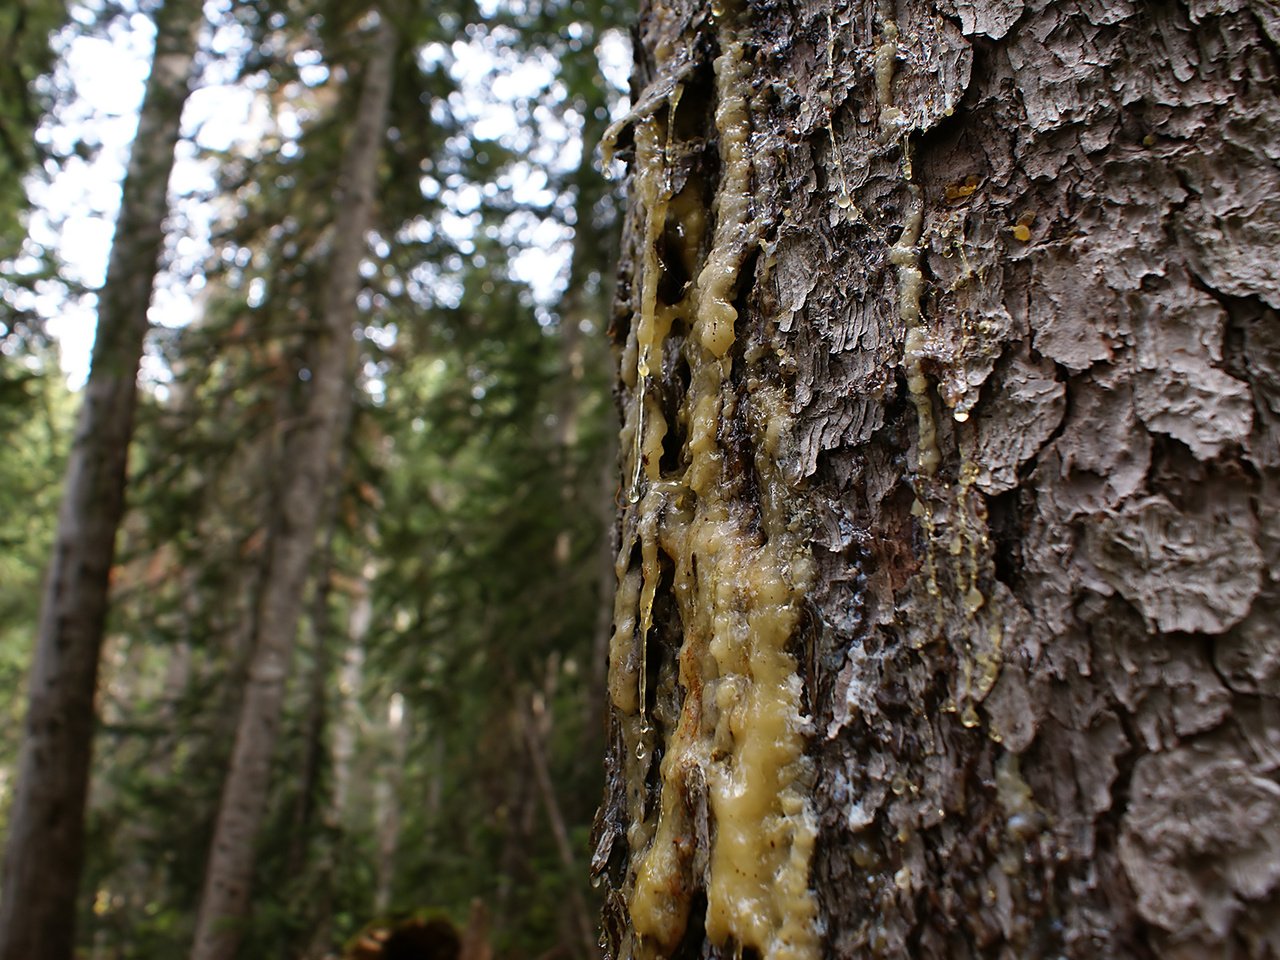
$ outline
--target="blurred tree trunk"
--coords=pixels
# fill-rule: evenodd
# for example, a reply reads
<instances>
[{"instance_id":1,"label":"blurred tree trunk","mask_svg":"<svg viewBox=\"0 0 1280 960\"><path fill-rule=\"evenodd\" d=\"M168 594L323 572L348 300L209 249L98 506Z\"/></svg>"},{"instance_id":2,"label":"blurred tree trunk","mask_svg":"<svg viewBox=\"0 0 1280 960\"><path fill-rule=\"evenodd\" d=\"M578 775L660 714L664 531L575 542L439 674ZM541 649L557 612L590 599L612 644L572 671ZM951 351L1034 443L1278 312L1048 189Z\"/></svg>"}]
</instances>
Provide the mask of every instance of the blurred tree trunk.
<instances>
[{"instance_id":1,"label":"blurred tree trunk","mask_svg":"<svg viewBox=\"0 0 1280 960\"><path fill-rule=\"evenodd\" d=\"M147 314L164 238L168 186L202 18L202 5L194 0L171 0L156 13L156 47L128 165L107 274L99 296L97 336L67 474L53 554L48 571L29 687L30 704L17 771L17 786L5 854L0 905L0 960L63 960L71 957L74 945L76 897L83 860L84 817L94 726L94 703L117 530L123 513L128 449L133 432L137 375L148 325Z\"/></svg>"},{"instance_id":2,"label":"blurred tree trunk","mask_svg":"<svg viewBox=\"0 0 1280 960\"><path fill-rule=\"evenodd\" d=\"M356 320L360 265L373 212L377 168L384 136L397 39L390 19L384 16L376 29L364 71L363 87L340 174L322 328L302 417L287 439L281 531L273 539L259 606L254 653L206 871L192 955L193 960L233 960L248 912L256 836L262 823L289 662L306 583L330 486L335 480L339 443L351 408L355 359L353 329Z\"/></svg>"},{"instance_id":3,"label":"blurred tree trunk","mask_svg":"<svg viewBox=\"0 0 1280 960\"><path fill-rule=\"evenodd\" d=\"M407 704L402 694L395 692L389 699L385 713L385 726L381 729L379 739L385 743L384 751L374 788L374 810L378 856L375 868L374 912L381 917L391 908L394 889L396 857L399 847L403 813L402 794L409 739L411 730L406 716Z\"/></svg>"},{"instance_id":4,"label":"blurred tree trunk","mask_svg":"<svg viewBox=\"0 0 1280 960\"><path fill-rule=\"evenodd\" d=\"M341 702L332 740L333 792L331 807L331 818L334 826L341 828L346 824L350 806L351 772L362 721L361 697L364 684L365 643L372 624L373 610L372 591L377 569L373 561L366 561L356 582L347 621L345 649L339 673L338 686Z\"/></svg>"},{"instance_id":5,"label":"blurred tree trunk","mask_svg":"<svg viewBox=\"0 0 1280 960\"><path fill-rule=\"evenodd\" d=\"M309 752L324 747L324 731L330 730L329 762L332 772L332 782L327 799L314 795L303 831L313 831L317 812L313 804L325 799L320 815L325 835L309 868L314 876L312 887L319 891L308 908L315 919L302 938L302 947L289 946L290 954L306 960L313 960L330 955L337 862L333 851L347 841L349 822L351 768L361 721L360 697L363 684L364 643L372 622L371 584L377 568L366 560L359 576L343 583L343 592L348 594L349 607L341 646L342 656L337 672L339 704L332 722L327 720L327 690L321 680L319 662L315 666L312 709L317 710L316 696L325 698L326 706L319 726L310 728L308 746L310 760L305 768L311 774L314 793L321 758ZM315 638L320 641L334 629L327 596L322 607L317 596L314 625L318 630L323 623L325 632ZM324 641L324 678L331 676L332 644L337 637ZM316 838L300 831L298 843L309 844ZM306 847L299 849L296 863L305 863Z\"/></svg>"},{"instance_id":6,"label":"blurred tree trunk","mask_svg":"<svg viewBox=\"0 0 1280 960\"><path fill-rule=\"evenodd\" d=\"M568 885L566 893L566 912L572 940L576 941L575 952L580 948L583 960L590 960L597 952L592 922L583 897L576 884L581 875L566 822L549 768L546 746L550 739L552 718L549 705L554 701L549 688L545 694L534 693L529 697L527 707L523 695L516 720L527 752L535 783ZM558 665L548 671L548 688L553 682Z\"/></svg>"},{"instance_id":7,"label":"blurred tree trunk","mask_svg":"<svg viewBox=\"0 0 1280 960\"><path fill-rule=\"evenodd\" d=\"M286 857L286 877L298 877L305 868L316 829L316 812L320 800L321 778L326 730L329 724L328 685L332 671L333 621L331 611L334 564L332 552L333 533L330 529L327 543L319 558L309 621L312 659L307 679L306 710L303 726L303 751L297 776L296 792L289 827L291 832Z\"/></svg>"},{"instance_id":8,"label":"blurred tree trunk","mask_svg":"<svg viewBox=\"0 0 1280 960\"><path fill-rule=\"evenodd\" d=\"M607 883L606 952L615 957L1197 958L1280 955L1280 252L1280 103L1276 74L1280 21L1273 4L910 0L869 3L642 3L633 111L616 133L630 160L630 202L617 311L625 498L610 667L612 742L594 869Z\"/></svg>"}]
</instances>

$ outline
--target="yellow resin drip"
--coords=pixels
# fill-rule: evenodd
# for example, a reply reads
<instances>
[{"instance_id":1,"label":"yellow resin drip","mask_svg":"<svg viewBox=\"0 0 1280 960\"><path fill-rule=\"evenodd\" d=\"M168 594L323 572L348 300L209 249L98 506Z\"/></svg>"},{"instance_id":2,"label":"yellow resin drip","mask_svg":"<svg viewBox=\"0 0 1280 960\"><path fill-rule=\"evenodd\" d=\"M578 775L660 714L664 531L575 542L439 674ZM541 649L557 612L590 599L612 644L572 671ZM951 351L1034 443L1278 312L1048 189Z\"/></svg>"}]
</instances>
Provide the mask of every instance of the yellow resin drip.
<instances>
[{"instance_id":1,"label":"yellow resin drip","mask_svg":"<svg viewBox=\"0 0 1280 960\"><path fill-rule=\"evenodd\" d=\"M748 151L750 134L747 94L750 69L744 60L742 42L733 39L723 46L723 52L714 62L717 96L715 120L720 140L722 179L715 201L716 223L712 249L698 280L698 307L694 333L704 347L716 358L725 356L733 342L737 312L731 302L737 282L740 251L750 223L751 167Z\"/></svg>"},{"instance_id":2,"label":"yellow resin drip","mask_svg":"<svg viewBox=\"0 0 1280 960\"><path fill-rule=\"evenodd\" d=\"M663 789L658 824L651 844L639 862L630 908L635 929L666 952L679 943L687 922L689 888L694 879L688 875L689 828L684 787L691 767L700 768L716 830L707 886L706 932L712 943L753 947L766 960L810 960L817 955L816 904L808 888L808 868L817 827L804 788L811 774L803 752L809 724L800 711L801 683L787 645L799 625L800 601L811 577L801 542L782 525L783 508L764 508L760 533L752 531L740 506L717 495L718 487L699 499L692 517L667 524L659 539L676 562L674 586L684 632L678 675L686 697L661 766ZM771 461L765 467L771 489L780 490L781 479ZM761 406L760 418L782 414L771 404ZM769 458L762 441L758 462Z\"/></svg>"},{"instance_id":3,"label":"yellow resin drip","mask_svg":"<svg viewBox=\"0 0 1280 960\"><path fill-rule=\"evenodd\" d=\"M836 200L836 206L855 220L861 218L861 213L854 204L849 188L842 153L836 138L833 120L834 105L830 93L824 90L822 97L828 108L828 113L826 126L838 176L839 190ZM832 15L827 13L827 58L826 79L830 88L835 84L834 63L835 36Z\"/></svg>"},{"instance_id":4,"label":"yellow resin drip","mask_svg":"<svg viewBox=\"0 0 1280 960\"><path fill-rule=\"evenodd\" d=\"M909 130L905 129L903 112L893 105L892 88L898 55L899 28L891 18L891 6L881 3L880 13L883 39L874 56L875 83L880 110L880 122L885 136L900 135L902 146L902 175L910 195L910 204L900 237L890 251L890 260L896 269L898 286L898 313L905 326L903 366L911 399L916 410L918 423L917 464L921 474L932 477L940 462L928 379L923 370L926 341L921 305L924 287L919 248L923 229L924 209L922 190L913 181L912 149Z\"/></svg>"},{"instance_id":5,"label":"yellow resin drip","mask_svg":"<svg viewBox=\"0 0 1280 960\"><path fill-rule=\"evenodd\" d=\"M923 199L918 185L908 184L911 203L899 241L890 249L890 260L897 270L899 315L905 326L903 364L910 396L917 413L918 431L918 468L923 475L931 476L936 472L940 459L928 379L923 369L925 353L925 327L922 316L921 303L924 284L919 250L923 221Z\"/></svg>"},{"instance_id":6,"label":"yellow resin drip","mask_svg":"<svg viewBox=\"0 0 1280 960\"><path fill-rule=\"evenodd\" d=\"M962 462L956 500L956 529L953 535L952 553L962 560L963 610L976 629L986 631L979 649L968 639L957 699L961 704L961 722L971 728L980 724L976 706L986 698L994 686L1001 672L1004 640L1002 619L989 611L985 626L974 618L990 603L980 590L980 579L985 557L990 555L990 543L985 524L976 518L975 504L980 504L982 495L974 486L980 471L969 454Z\"/></svg>"},{"instance_id":7,"label":"yellow resin drip","mask_svg":"<svg viewBox=\"0 0 1280 960\"><path fill-rule=\"evenodd\" d=\"M882 119L888 110L889 118L896 119L900 112L893 106L892 87L896 66L899 31L895 22L888 20L883 24L882 31L884 40L874 53L874 64L877 98L882 110Z\"/></svg>"},{"instance_id":8,"label":"yellow resin drip","mask_svg":"<svg viewBox=\"0 0 1280 960\"><path fill-rule=\"evenodd\" d=\"M665 221L668 210L688 236L684 254L697 249L705 232L699 194L668 198L640 159L658 154L656 133L637 137L637 186L653 242L646 242L635 365L638 402L648 401L646 359L659 357L662 342L676 325L690 331L682 346L691 377L680 415L686 434L680 479L659 479L655 471L662 444L654 426L661 414L654 403L635 425L634 537L618 557L619 588L609 690L622 717L630 783L642 782L650 733L644 720L643 639L638 654L629 638L650 630L661 554L672 561L672 592L683 631L676 676L684 696L660 764L662 787L656 824L641 823L644 802L637 796L629 803L634 872L628 899L638 957L669 955L684 935L695 892L706 889L706 938L717 946L756 950L763 960L817 960L817 905L807 880L818 825L807 796L814 775L804 750L811 722L802 714L802 684L788 644L800 625L801 601L813 576L803 538L790 527L786 484L775 458L790 421L782 394L758 388L741 408L730 379L737 312L732 304L747 246L751 173L748 69L728 19L719 22L721 56L714 63L718 103L715 114L721 166L711 244L696 279L677 306L661 307L650 297L649 278L657 279L654 223ZM720 424L732 415L749 423L762 500L757 507L736 497L719 436ZM695 844L690 807L705 804L715 837L704 873L694 875ZM628 567L636 544L640 549L640 570Z\"/></svg>"},{"instance_id":9,"label":"yellow resin drip","mask_svg":"<svg viewBox=\"0 0 1280 960\"><path fill-rule=\"evenodd\" d=\"M902 365L917 420L917 468L920 479L912 511L920 523L924 538L921 577L935 614L936 634L962 646L957 651L958 675L944 709L958 713L961 724L969 729L980 725L977 707L990 692L1001 671L1004 625L980 589L981 572L991 548L980 512L982 495L974 488L978 470L970 458L962 462L958 484L953 487L937 477L941 462L930 380L924 369L928 353L927 330L922 311L925 283L920 261L925 218L923 192L914 179L910 118L891 102L902 34L892 19L892 5L885 0L878 11L883 40L875 52L873 61L882 135L886 142L898 137L902 149L901 176L908 200L901 234L888 252L897 280L897 313L904 326ZM944 403L951 397L958 431L962 431L975 398L966 398L967 384L943 392ZM964 185L946 188L947 201L966 199L978 189L976 179ZM931 635L922 630L915 632L917 648L927 643ZM969 333L962 327L962 343ZM964 258L963 243L956 246ZM973 275L966 261L966 276Z\"/></svg>"},{"instance_id":10,"label":"yellow resin drip","mask_svg":"<svg viewBox=\"0 0 1280 960\"><path fill-rule=\"evenodd\" d=\"M640 314L637 332L635 381L638 392L631 485L628 498L633 504L641 498L642 478L656 479L658 466L654 451L659 451L667 428L659 406L651 401L649 390L653 364L661 362L662 345L670 330L671 318L669 311L659 311L657 302L660 273L658 246L664 228L670 192L667 170L667 158L670 134L664 146L659 123L653 117L639 121L635 130L636 167L635 186L645 213L644 244L642 263Z\"/></svg>"}]
</instances>

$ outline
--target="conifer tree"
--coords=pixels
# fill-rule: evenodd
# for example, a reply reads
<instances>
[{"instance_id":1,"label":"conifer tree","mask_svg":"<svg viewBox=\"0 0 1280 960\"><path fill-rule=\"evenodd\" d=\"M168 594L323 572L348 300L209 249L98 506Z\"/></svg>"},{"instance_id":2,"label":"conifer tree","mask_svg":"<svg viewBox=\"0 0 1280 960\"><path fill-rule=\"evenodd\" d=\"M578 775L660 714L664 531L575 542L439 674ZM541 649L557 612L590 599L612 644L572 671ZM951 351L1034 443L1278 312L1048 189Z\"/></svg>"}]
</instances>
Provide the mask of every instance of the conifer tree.
<instances>
[{"instance_id":1,"label":"conifer tree","mask_svg":"<svg viewBox=\"0 0 1280 960\"><path fill-rule=\"evenodd\" d=\"M384 12L371 12L377 26L372 31L355 122L343 154L322 317L305 399L296 426L286 440L281 527L272 540L257 611L253 653L230 765L224 785L198 914L192 960L233 960L248 908L257 835L262 823L291 652L324 507L335 479L334 463L353 402L354 339L360 266L373 213L378 165L385 132L398 39L392 19Z\"/></svg>"},{"instance_id":2,"label":"conifer tree","mask_svg":"<svg viewBox=\"0 0 1280 960\"><path fill-rule=\"evenodd\" d=\"M632 111L612 132L632 171L616 327L624 468L609 686L613 736L594 867L606 886L605 955L616 960L894 958L921 960L1269 957L1280 953L1280 570L1280 137L1275 4L872 0L642 2Z\"/></svg>"},{"instance_id":3,"label":"conifer tree","mask_svg":"<svg viewBox=\"0 0 1280 960\"><path fill-rule=\"evenodd\" d=\"M54 550L48 572L29 686L30 703L17 772L17 786L0 888L0 957L4 960L69 960L73 953L76 896L83 858L84 817L94 726L94 702L117 529L124 507L127 454L133 429L137 374L148 324L147 314L163 239L167 189L182 112L189 91L201 13L198 0L169 0L158 13L155 52L129 164L106 281L99 294L98 327L90 375L69 460Z\"/></svg>"}]
</instances>

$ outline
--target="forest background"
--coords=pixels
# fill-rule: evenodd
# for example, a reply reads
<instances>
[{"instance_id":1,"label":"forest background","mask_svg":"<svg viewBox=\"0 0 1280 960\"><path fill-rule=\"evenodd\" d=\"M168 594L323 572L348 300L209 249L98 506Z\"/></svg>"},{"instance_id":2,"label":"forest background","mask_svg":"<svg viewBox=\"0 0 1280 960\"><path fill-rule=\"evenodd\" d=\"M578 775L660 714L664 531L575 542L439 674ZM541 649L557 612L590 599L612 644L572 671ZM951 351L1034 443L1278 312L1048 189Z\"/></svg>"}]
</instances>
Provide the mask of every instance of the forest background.
<instances>
[{"instance_id":1,"label":"forest background","mask_svg":"<svg viewBox=\"0 0 1280 960\"><path fill-rule=\"evenodd\" d=\"M596 0L452 0L384 9L399 36L352 336L359 357L289 668L266 813L253 853L254 899L239 957L326 956L376 919L427 910L464 922L476 901L488 909L494 946L503 956L583 956L591 949L596 912L584 865L590 819L600 798L604 675L613 561L603 532L614 512L615 475L605 338L619 218L616 192L600 173L597 144L621 104L628 42L614 5ZM335 236L339 174L380 14L358 0L212 0L204 5L193 69L196 91L225 90L250 109L240 137L204 137L189 108L177 149L182 175L171 180L120 534L111 579L77 942L88 957L181 957L191 946L208 851L249 672L273 537L281 538L287 434L309 391ZM78 37L119 44L146 32L157 5L20 0L0 17L0 436L0 833L7 833L28 671L79 395L66 387L48 322L96 298L58 256L86 223L82 208L50 222L49 185L92 164L103 149L66 61Z\"/></svg>"}]
</instances>

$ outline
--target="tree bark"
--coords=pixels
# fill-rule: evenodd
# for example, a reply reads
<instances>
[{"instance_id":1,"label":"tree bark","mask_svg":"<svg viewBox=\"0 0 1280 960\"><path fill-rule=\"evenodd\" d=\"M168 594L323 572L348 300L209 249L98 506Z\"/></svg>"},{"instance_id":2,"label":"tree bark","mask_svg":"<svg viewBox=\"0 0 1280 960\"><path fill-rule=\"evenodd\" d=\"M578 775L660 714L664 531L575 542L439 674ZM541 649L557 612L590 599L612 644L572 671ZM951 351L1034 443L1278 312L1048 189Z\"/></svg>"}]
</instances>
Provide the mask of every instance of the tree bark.
<instances>
[{"instance_id":1,"label":"tree bark","mask_svg":"<svg viewBox=\"0 0 1280 960\"><path fill-rule=\"evenodd\" d=\"M609 679L613 739L593 869L607 884L605 932L609 957L913 957L1269 957L1280 947L1280 318L1279 18L1272 3L968 0L680 2L642 4L633 110L611 135L630 156L630 199L616 318L625 492Z\"/></svg>"},{"instance_id":2,"label":"tree bark","mask_svg":"<svg viewBox=\"0 0 1280 960\"><path fill-rule=\"evenodd\" d=\"M333 786L329 814L332 826L345 830L351 808L352 768L363 723L361 702L364 684L365 645L373 620L372 592L377 571L376 565L369 559L362 567L351 598L346 627L346 642L341 665L338 672L338 688L340 703L332 737L331 760L333 772Z\"/></svg>"},{"instance_id":3,"label":"tree bark","mask_svg":"<svg viewBox=\"0 0 1280 960\"><path fill-rule=\"evenodd\" d=\"M322 549L312 596L309 622L312 660L307 680L306 711L303 727L303 750L300 762L286 859L286 877L299 877L307 865L311 842L316 830L317 809L321 799L321 775L327 730L329 726L328 685L332 673L331 650L335 641L331 609L334 562L332 548L333 532L330 528L327 545Z\"/></svg>"},{"instance_id":4,"label":"tree bark","mask_svg":"<svg viewBox=\"0 0 1280 960\"><path fill-rule=\"evenodd\" d=\"M372 39L357 115L344 155L338 192L323 327L301 420L286 443L282 529L274 538L259 607L254 655L214 834L197 921L192 960L233 960L248 911L256 837L265 811L272 758L279 727L286 677L302 601L343 430L351 406L355 358L352 333L357 314L359 269L373 212L377 168L385 132L397 38L390 18L383 15Z\"/></svg>"},{"instance_id":5,"label":"tree bark","mask_svg":"<svg viewBox=\"0 0 1280 960\"><path fill-rule=\"evenodd\" d=\"M45 587L29 685L30 703L17 770L17 786L4 861L0 914L0 960L65 960L74 950L76 898L83 861L84 817L92 750L95 698L117 530L123 514L128 448L133 434L137 375L148 325L147 314L164 238L168 186L184 106L189 92L203 6L194 0L170 0L156 14L156 46L128 165L105 282L99 294L98 323L90 373L69 460L55 543Z\"/></svg>"}]
</instances>

